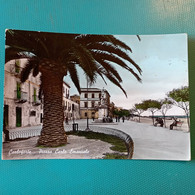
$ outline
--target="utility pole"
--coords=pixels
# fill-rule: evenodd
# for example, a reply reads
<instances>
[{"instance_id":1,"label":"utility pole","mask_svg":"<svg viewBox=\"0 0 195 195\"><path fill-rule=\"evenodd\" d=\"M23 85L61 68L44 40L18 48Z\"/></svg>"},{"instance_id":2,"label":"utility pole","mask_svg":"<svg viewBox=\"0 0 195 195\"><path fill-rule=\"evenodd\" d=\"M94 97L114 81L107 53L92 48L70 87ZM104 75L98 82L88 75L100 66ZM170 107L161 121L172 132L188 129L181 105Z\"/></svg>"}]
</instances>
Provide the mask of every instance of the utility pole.
<instances>
[{"instance_id":1,"label":"utility pole","mask_svg":"<svg viewBox=\"0 0 195 195\"><path fill-rule=\"evenodd\" d=\"M88 75L87 77L87 126L85 130L86 131L90 131L89 124L88 111Z\"/></svg>"}]
</instances>

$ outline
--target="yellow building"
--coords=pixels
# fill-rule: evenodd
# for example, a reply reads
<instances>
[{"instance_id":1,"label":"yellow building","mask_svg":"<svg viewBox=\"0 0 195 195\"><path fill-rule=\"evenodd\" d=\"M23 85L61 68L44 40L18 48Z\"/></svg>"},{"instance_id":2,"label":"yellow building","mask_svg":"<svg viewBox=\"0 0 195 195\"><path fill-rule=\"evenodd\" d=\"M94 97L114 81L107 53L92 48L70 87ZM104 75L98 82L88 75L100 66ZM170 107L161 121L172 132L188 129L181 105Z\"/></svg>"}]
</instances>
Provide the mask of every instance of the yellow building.
<instances>
[{"instance_id":1,"label":"yellow building","mask_svg":"<svg viewBox=\"0 0 195 195\"><path fill-rule=\"evenodd\" d=\"M98 109L101 103L101 94L102 90L97 88L81 88L80 103L80 115L82 119L88 118L92 118L96 119L99 117L98 114ZM110 95L107 90L104 89L106 95L105 100L106 98L107 112L109 116Z\"/></svg>"}]
</instances>

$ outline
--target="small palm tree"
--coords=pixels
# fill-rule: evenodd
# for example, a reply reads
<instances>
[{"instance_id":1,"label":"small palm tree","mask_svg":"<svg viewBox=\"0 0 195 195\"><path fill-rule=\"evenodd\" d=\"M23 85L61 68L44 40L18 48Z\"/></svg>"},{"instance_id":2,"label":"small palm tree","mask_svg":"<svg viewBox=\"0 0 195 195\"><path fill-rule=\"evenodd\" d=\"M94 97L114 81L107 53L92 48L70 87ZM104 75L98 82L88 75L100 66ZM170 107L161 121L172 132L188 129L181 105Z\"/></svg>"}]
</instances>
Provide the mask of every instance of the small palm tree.
<instances>
[{"instance_id":1,"label":"small palm tree","mask_svg":"<svg viewBox=\"0 0 195 195\"><path fill-rule=\"evenodd\" d=\"M140 77L141 71L140 67L132 60L128 54L129 50L131 53L131 48L121 41L111 35L92 35L70 34L49 33L29 31L7 30L6 33L6 50L5 63L13 59L27 58L27 62L21 74L21 82L25 82L28 78L29 74L32 72L33 76L37 76L40 71L41 75L41 89L44 99L43 116L43 127L38 141L38 145L49 146L58 146L67 143L67 137L65 133L63 124L64 118L62 99L63 77L69 73L72 80L79 92L80 92L79 78L77 68L79 66L81 67L91 83L95 82L96 78L99 75L106 83L105 77L117 86L126 94L125 90L121 86L122 79L114 66L120 66L128 71L139 81L141 81ZM129 65L130 63L138 72L137 74Z\"/></svg>"}]
</instances>

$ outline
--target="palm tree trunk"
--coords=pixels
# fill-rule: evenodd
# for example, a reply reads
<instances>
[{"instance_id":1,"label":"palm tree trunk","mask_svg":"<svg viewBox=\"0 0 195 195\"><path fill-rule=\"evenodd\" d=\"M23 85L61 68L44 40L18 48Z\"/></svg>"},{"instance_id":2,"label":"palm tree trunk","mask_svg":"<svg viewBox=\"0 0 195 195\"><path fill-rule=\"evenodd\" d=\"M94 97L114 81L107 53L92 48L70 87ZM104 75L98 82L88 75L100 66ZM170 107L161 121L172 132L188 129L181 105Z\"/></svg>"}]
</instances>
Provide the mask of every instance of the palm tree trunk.
<instances>
[{"instance_id":1,"label":"palm tree trunk","mask_svg":"<svg viewBox=\"0 0 195 195\"><path fill-rule=\"evenodd\" d=\"M37 145L41 146L54 147L66 144L67 142L67 137L65 133L64 126L64 113L62 104L63 98L62 90L63 86L63 76L59 75L59 73L57 73L47 70L43 70L45 71L41 71L42 75L42 83L44 99L43 116L43 126L41 132L41 134L38 140Z\"/></svg>"}]
</instances>

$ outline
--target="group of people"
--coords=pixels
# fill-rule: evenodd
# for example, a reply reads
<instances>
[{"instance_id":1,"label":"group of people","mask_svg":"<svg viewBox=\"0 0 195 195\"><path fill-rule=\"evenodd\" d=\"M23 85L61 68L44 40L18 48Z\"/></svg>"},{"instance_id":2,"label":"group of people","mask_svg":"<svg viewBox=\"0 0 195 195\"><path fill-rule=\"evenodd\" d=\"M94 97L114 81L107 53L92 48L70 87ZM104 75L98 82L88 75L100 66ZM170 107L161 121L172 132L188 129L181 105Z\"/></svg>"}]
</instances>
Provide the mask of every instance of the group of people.
<instances>
[{"instance_id":1,"label":"group of people","mask_svg":"<svg viewBox=\"0 0 195 195\"><path fill-rule=\"evenodd\" d=\"M120 122L121 117L123 122L125 121L125 117L124 116L120 117L121 116L116 116L116 122Z\"/></svg>"},{"instance_id":2,"label":"group of people","mask_svg":"<svg viewBox=\"0 0 195 195\"><path fill-rule=\"evenodd\" d=\"M109 123L113 122L113 121L112 117L109 116L105 117L104 115L103 119L103 123Z\"/></svg>"},{"instance_id":3,"label":"group of people","mask_svg":"<svg viewBox=\"0 0 195 195\"><path fill-rule=\"evenodd\" d=\"M156 117L156 121L154 125L155 126L157 126L159 124L162 128L164 124L164 123L163 119L158 117L157 119ZM170 124L170 130L172 130L174 126L178 126L176 125L181 121L178 121L176 117L172 117L173 122L174 123Z\"/></svg>"}]
</instances>

